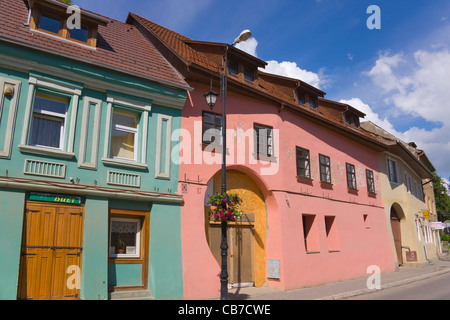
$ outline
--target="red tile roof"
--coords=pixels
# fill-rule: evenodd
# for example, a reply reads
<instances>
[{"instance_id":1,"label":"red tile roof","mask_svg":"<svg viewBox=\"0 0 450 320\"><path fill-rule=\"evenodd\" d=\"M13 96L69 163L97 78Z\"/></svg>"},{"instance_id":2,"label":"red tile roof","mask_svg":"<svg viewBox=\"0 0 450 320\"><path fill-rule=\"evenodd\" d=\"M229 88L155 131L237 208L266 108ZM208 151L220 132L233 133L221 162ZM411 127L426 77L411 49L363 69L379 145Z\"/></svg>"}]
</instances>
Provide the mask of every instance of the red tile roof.
<instances>
[{"instance_id":1,"label":"red tile roof","mask_svg":"<svg viewBox=\"0 0 450 320\"><path fill-rule=\"evenodd\" d=\"M28 18L28 10L24 0L0 0L0 41L10 41L36 49L64 56L99 66L115 70L180 88L190 88L179 74L142 34L133 26L111 19L106 26L98 25L97 47L93 48L64 39L31 29L26 25Z\"/></svg>"},{"instance_id":2,"label":"red tile roof","mask_svg":"<svg viewBox=\"0 0 450 320\"><path fill-rule=\"evenodd\" d=\"M230 83L269 99L277 101L278 103L310 118L333 127L343 134L347 134L359 136L363 140L384 148L385 144L381 140L364 130L347 126L343 122L342 117L336 118L334 115L327 113L325 109L321 110L320 106L317 110L313 110L300 106L294 99L294 91L292 88L292 94L288 95L277 87L276 81L272 81L270 75L264 72L258 71L262 76L258 77L258 80L252 83L231 75L228 79ZM202 53L194 49L188 45L192 40L187 37L157 24L134 13L129 13L127 23L135 23L143 27L161 43L162 43L165 49L169 50L188 66L196 66L211 72L223 71L222 66L215 63ZM295 82L300 82L311 90L316 91L319 96L326 94L303 82L296 79L289 79ZM161 52L162 47L155 44ZM286 81L290 78L283 77Z\"/></svg>"}]
</instances>

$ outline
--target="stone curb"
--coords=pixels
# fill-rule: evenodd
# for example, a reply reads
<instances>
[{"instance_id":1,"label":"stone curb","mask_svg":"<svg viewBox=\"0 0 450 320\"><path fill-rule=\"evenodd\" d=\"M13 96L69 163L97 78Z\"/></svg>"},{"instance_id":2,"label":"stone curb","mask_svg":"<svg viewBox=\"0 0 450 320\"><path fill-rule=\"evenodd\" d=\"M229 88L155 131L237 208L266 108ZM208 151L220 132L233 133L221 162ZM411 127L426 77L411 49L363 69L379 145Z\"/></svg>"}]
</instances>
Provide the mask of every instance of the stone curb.
<instances>
[{"instance_id":1,"label":"stone curb","mask_svg":"<svg viewBox=\"0 0 450 320\"><path fill-rule=\"evenodd\" d=\"M381 286L381 289L376 290L365 288L367 289L353 290L355 291L346 292L325 297L314 299L317 300L338 300L350 297L371 293L377 292L384 289L395 287L418 281L437 276L450 272L450 268L446 268L446 269L419 276L398 281L386 284Z\"/></svg>"}]
</instances>

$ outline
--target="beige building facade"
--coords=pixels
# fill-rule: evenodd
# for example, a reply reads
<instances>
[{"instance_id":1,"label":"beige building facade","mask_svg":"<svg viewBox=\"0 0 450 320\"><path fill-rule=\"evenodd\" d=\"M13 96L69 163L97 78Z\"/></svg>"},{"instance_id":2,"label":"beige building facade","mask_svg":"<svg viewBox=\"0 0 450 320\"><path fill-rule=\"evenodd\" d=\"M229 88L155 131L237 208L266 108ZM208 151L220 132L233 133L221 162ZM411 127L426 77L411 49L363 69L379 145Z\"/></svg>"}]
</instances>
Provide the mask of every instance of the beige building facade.
<instances>
[{"instance_id":1,"label":"beige building facade","mask_svg":"<svg viewBox=\"0 0 450 320\"><path fill-rule=\"evenodd\" d=\"M380 171L380 183L383 202L387 221L391 228L391 241L394 257L398 266L420 266L438 258L441 249L439 233L433 226L433 222L437 222L437 216L432 181L432 173L435 169L422 150L418 150L414 143L406 143L399 140L394 136L369 121L361 124L364 129L390 145L386 151L379 153Z\"/></svg>"}]
</instances>

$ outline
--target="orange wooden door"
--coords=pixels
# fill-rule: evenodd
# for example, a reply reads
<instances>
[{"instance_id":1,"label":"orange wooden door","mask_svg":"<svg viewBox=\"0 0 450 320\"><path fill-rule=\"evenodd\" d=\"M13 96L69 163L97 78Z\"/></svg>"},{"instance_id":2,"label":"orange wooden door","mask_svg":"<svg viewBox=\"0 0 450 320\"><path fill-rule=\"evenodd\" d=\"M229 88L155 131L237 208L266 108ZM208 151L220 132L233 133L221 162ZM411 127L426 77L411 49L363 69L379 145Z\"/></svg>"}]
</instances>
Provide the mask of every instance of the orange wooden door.
<instances>
[{"instance_id":1,"label":"orange wooden door","mask_svg":"<svg viewBox=\"0 0 450 320\"><path fill-rule=\"evenodd\" d=\"M79 282L76 277L80 275L81 268L83 208L49 204L35 203L29 202L26 207L22 245L22 253L20 269L18 299L47 300L58 300L77 299L79 295ZM68 273L68 270L74 270L75 273Z\"/></svg>"}]
</instances>

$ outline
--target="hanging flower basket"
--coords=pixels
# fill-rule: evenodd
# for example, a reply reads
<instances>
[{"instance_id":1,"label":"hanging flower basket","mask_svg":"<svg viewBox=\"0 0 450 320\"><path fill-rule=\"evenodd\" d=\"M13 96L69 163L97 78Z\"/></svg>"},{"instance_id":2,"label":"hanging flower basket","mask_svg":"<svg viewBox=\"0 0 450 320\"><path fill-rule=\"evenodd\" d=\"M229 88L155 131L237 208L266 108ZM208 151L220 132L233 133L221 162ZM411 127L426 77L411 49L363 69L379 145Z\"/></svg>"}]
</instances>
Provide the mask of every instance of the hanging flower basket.
<instances>
[{"instance_id":1,"label":"hanging flower basket","mask_svg":"<svg viewBox=\"0 0 450 320\"><path fill-rule=\"evenodd\" d=\"M239 209L241 202L242 204L242 200L237 194L217 193L209 196L210 200L207 202L211 205L210 218L214 218L215 221L235 221L244 214Z\"/></svg>"}]
</instances>

